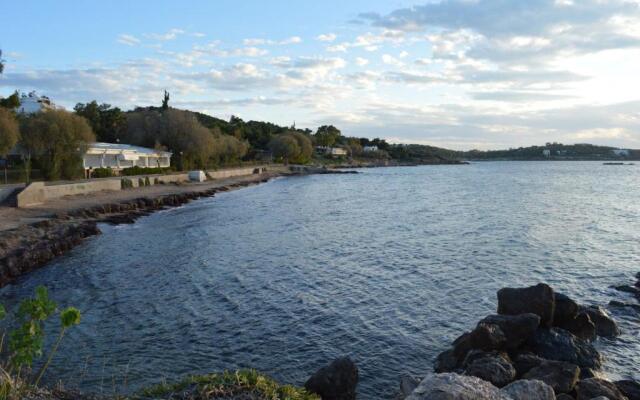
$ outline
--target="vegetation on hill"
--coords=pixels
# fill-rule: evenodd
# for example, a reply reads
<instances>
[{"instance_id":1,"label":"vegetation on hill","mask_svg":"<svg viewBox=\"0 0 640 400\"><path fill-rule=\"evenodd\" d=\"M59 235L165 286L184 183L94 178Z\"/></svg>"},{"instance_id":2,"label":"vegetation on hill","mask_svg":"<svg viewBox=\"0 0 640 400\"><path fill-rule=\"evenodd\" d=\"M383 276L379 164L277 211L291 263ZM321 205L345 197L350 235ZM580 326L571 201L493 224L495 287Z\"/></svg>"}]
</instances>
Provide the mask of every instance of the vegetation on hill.
<instances>
[{"instance_id":1,"label":"vegetation on hill","mask_svg":"<svg viewBox=\"0 0 640 400\"><path fill-rule=\"evenodd\" d=\"M609 160L617 158L626 159L640 159L640 151L636 150L630 150L628 154L619 156L614 153L615 147L601 146L589 144L579 144L567 145L555 142L553 143L547 143L543 146L535 146L512 148L505 150L496 150L484 151L474 150L463 153L464 158L472 160L541 160L546 159L569 160Z\"/></svg>"}]
</instances>

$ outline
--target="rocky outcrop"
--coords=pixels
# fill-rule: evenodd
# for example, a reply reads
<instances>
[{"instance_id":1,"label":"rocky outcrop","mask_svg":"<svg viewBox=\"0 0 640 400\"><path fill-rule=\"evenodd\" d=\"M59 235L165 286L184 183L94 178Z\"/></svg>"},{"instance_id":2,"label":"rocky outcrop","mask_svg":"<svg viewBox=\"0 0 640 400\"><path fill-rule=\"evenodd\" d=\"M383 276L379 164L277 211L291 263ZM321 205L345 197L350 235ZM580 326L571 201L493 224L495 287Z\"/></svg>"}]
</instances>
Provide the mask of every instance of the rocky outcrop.
<instances>
[{"instance_id":1,"label":"rocky outcrop","mask_svg":"<svg viewBox=\"0 0 640 400\"><path fill-rule=\"evenodd\" d=\"M602 357L592 344L578 338L569 332L559 328L552 328L550 329L540 329L533 335L528 344L528 346L534 353L543 358L551 360L568 362L583 368L600 369L602 365Z\"/></svg>"},{"instance_id":2,"label":"rocky outcrop","mask_svg":"<svg viewBox=\"0 0 640 400\"><path fill-rule=\"evenodd\" d=\"M516 376L516 371L507 354L498 352L485 352L474 350L467 355L465 362L465 371L466 375L474 376L489 382L498 387L502 387L508 384L514 380Z\"/></svg>"},{"instance_id":3,"label":"rocky outcrop","mask_svg":"<svg viewBox=\"0 0 640 400\"><path fill-rule=\"evenodd\" d=\"M503 388L501 392L514 400L555 400L556 398L554 391L552 388L543 382L538 380L518 380Z\"/></svg>"},{"instance_id":4,"label":"rocky outcrop","mask_svg":"<svg viewBox=\"0 0 640 400\"><path fill-rule=\"evenodd\" d=\"M618 388L615 384L601 379L591 378L579 382L576 386L576 400L590 400L602 396L610 400L627 400L627 398Z\"/></svg>"},{"instance_id":5,"label":"rocky outcrop","mask_svg":"<svg viewBox=\"0 0 640 400\"><path fill-rule=\"evenodd\" d=\"M535 286L524 288L504 288L499 290L497 294L498 298L498 314L511 315L517 315L531 313L538 315L540 318L540 324L545 327L551 327L554 320L555 298L553 289L547 285L542 283Z\"/></svg>"},{"instance_id":6,"label":"rocky outcrop","mask_svg":"<svg viewBox=\"0 0 640 400\"><path fill-rule=\"evenodd\" d=\"M354 362L348 357L344 357L335 360L327 366L323 367L310 377L307 381L304 386L309 392L317 394L324 400L354 400L356 397L356 388L358 381L358 369Z\"/></svg>"},{"instance_id":7,"label":"rocky outcrop","mask_svg":"<svg viewBox=\"0 0 640 400\"><path fill-rule=\"evenodd\" d=\"M610 315L602 307L596 306L590 306L586 307L581 307L582 311L587 314L595 326L596 334L599 336L612 338L620 335L620 331L617 325Z\"/></svg>"},{"instance_id":8,"label":"rocky outcrop","mask_svg":"<svg viewBox=\"0 0 640 400\"><path fill-rule=\"evenodd\" d=\"M502 392L496 387L490 383L476 377L459 375L452 373L437 374L430 375L423 379L418 386L405 400L512 400L510 396Z\"/></svg>"},{"instance_id":9,"label":"rocky outcrop","mask_svg":"<svg viewBox=\"0 0 640 400\"><path fill-rule=\"evenodd\" d=\"M543 382L553 388L555 393L568 393L572 391L578 381L580 374L580 370L578 366L568 363L555 361L543 360L541 363L531 369L523 375L523 379L538 380Z\"/></svg>"},{"instance_id":10,"label":"rocky outcrop","mask_svg":"<svg viewBox=\"0 0 640 400\"><path fill-rule=\"evenodd\" d=\"M632 380L622 380L614 382L616 386L620 391L620 392L630 400L640 400L640 383Z\"/></svg>"}]
</instances>

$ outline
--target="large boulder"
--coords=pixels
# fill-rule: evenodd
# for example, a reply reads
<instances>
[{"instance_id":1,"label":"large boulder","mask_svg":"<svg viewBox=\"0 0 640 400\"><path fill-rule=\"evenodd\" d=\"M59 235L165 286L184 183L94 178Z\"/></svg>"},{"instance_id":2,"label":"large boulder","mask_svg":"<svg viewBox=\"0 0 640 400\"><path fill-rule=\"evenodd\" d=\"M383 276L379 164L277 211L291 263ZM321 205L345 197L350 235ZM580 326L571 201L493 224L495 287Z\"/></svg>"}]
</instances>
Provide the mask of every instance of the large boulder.
<instances>
[{"instance_id":1,"label":"large boulder","mask_svg":"<svg viewBox=\"0 0 640 400\"><path fill-rule=\"evenodd\" d=\"M555 300L554 323L555 326L561 326L566 321L570 321L575 318L579 311L579 304L567 296L563 294L555 292L554 296Z\"/></svg>"},{"instance_id":2,"label":"large boulder","mask_svg":"<svg viewBox=\"0 0 640 400\"><path fill-rule=\"evenodd\" d=\"M608 381L596 378L589 378L591 379L581 380L576 386L576 396L577 400L590 400L604 395L608 400L628 400L628 398L618 389L616 385Z\"/></svg>"},{"instance_id":3,"label":"large boulder","mask_svg":"<svg viewBox=\"0 0 640 400\"><path fill-rule=\"evenodd\" d=\"M501 389L501 392L509 396L514 400L554 400L556 399L554 391L552 388L543 382L538 380L518 380Z\"/></svg>"},{"instance_id":4,"label":"large boulder","mask_svg":"<svg viewBox=\"0 0 640 400\"><path fill-rule=\"evenodd\" d=\"M527 313L516 315L489 315L479 322L479 326L485 324L498 326L503 333L505 338L504 345L509 350L517 349L531 337L536 331L540 324L540 317L532 313Z\"/></svg>"},{"instance_id":5,"label":"large boulder","mask_svg":"<svg viewBox=\"0 0 640 400\"><path fill-rule=\"evenodd\" d=\"M570 332L579 338L583 340L590 341L594 340L596 336L596 329L595 325L590 318L588 313L584 312L581 312L572 319L570 320L564 320L556 325L557 326Z\"/></svg>"},{"instance_id":6,"label":"large boulder","mask_svg":"<svg viewBox=\"0 0 640 400\"><path fill-rule=\"evenodd\" d=\"M540 325L547 327L551 327L553 322L555 307L555 296L552 288L545 284L541 283L537 285L525 288L504 288L499 290L497 294L498 300L498 314L513 315L532 313L537 315L541 318Z\"/></svg>"},{"instance_id":7,"label":"large boulder","mask_svg":"<svg viewBox=\"0 0 640 400\"><path fill-rule=\"evenodd\" d=\"M465 371L467 375L475 376L489 382L498 387L502 387L508 384L514 380L516 376L516 371L509 358L506 354L495 352L488 353L478 352L474 355L472 351L467 357L465 361Z\"/></svg>"},{"instance_id":8,"label":"large boulder","mask_svg":"<svg viewBox=\"0 0 640 400\"><path fill-rule=\"evenodd\" d=\"M459 366L459 362L458 358L455 353L453 348L444 351L439 354L436 359L434 366L434 370L436 373L451 372L455 371Z\"/></svg>"},{"instance_id":9,"label":"large boulder","mask_svg":"<svg viewBox=\"0 0 640 400\"><path fill-rule=\"evenodd\" d=\"M602 365L602 357L592 344L578 338L569 332L560 328L554 328L550 329L539 329L530 340L528 344L531 350L540 357L552 360L569 362L583 368L600 369Z\"/></svg>"},{"instance_id":10,"label":"large boulder","mask_svg":"<svg viewBox=\"0 0 640 400\"><path fill-rule=\"evenodd\" d=\"M452 373L445 373L443 374L435 374L425 377L414 391L404 400L514 400L509 396L504 394L496 387L490 383L476 377L459 375Z\"/></svg>"},{"instance_id":11,"label":"large boulder","mask_svg":"<svg viewBox=\"0 0 640 400\"><path fill-rule=\"evenodd\" d=\"M409 375L402 375L400 382L400 394L402 399L403 399L410 395L413 391L419 385L420 381Z\"/></svg>"},{"instance_id":12,"label":"large boulder","mask_svg":"<svg viewBox=\"0 0 640 400\"><path fill-rule=\"evenodd\" d=\"M337 359L327 366L323 367L310 377L304 385L307 390L312 393L318 394L322 400L355 400L356 396L356 388L358 381L358 369L354 362L347 356Z\"/></svg>"},{"instance_id":13,"label":"large boulder","mask_svg":"<svg viewBox=\"0 0 640 400\"><path fill-rule=\"evenodd\" d=\"M516 369L518 377L521 377L533 368L538 366L547 360L544 359L532 353L521 353L514 356L513 360L513 364Z\"/></svg>"},{"instance_id":14,"label":"large boulder","mask_svg":"<svg viewBox=\"0 0 640 400\"><path fill-rule=\"evenodd\" d=\"M595 326L597 336L608 337L615 337L620 335L620 331L616 323L610 315L602 307L598 306L591 306L587 307L583 307L582 310L584 313L588 314Z\"/></svg>"},{"instance_id":15,"label":"large boulder","mask_svg":"<svg viewBox=\"0 0 640 400\"><path fill-rule=\"evenodd\" d=\"M501 349L505 346L506 340L505 336L500 327L496 324L484 323L480 322L473 331L464 333L453 342L452 348L439 354L435 363L435 371L439 373L444 372L452 372L458 369L466 356L471 350L479 350L488 351Z\"/></svg>"},{"instance_id":16,"label":"large boulder","mask_svg":"<svg viewBox=\"0 0 640 400\"><path fill-rule=\"evenodd\" d=\"M636 381L632 380L621 380L615 382L616 387L630 400L640 400L640 383Z\"/></svg>"},{"instance_id":17,"label":"large boulder","mask_svg":"<svg viewBox=\"0 0 640 400\"><path fill-rule=\"evenodd\" d=\"M555 393L568 393L572 391L578 381L580 373L580 368L576 365L564 362L545 360L539 365L531 369L523 375L523 379L539 380L552 387Z\"/></svg>"}]
</instances>

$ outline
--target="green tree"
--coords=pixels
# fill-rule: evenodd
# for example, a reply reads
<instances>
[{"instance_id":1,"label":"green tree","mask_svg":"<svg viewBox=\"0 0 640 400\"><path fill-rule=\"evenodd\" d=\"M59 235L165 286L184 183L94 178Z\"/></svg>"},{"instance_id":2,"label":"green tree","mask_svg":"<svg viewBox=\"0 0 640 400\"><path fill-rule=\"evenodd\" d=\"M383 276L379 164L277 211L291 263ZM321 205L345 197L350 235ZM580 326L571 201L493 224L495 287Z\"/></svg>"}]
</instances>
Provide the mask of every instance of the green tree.
<instances>
[{"instance_id":1,"label":"green tree","mask_svg":"<svg viewBox=\"0 0 640 400\"><path fill-rule=\"evenodd\" d=\"M21 128L21 139L20 143L26 154L28 165L32 156L37 158L45 178L49 180L56 180L61 178L72 179L82 175L82 154L86 149L88 143L95 141L95 137L91 128L83 117L61 110L49 110L25 118Z\"/></svg>"},{"instance_id":2,"label":"green tree","mask_svg":"<svg viewBox=\"0 0 640 400\"><path fill-rule=\"evenodd\" d=\"M91 126L95 134L98 141L112 143L118 142L124 135L126 128L126 117L120 108L104 103L99 105L95 100L87 104L79 103L74 107L75 113L85 118Z\"/></svg>"},{"instance_id":3,"label":"green tree","mask_svg":"<svg viewBox=\"0 0 640 400\"><path fill-rule=\"evenodd\" d=\"M0 48L0 73L1 75L4 71L5 61L2 57L2 51Z\"/></svg>"},{"instance_id":4,"label":"green tree","mask_svg":"<svg viewBox=\"0 0 640 400\"><path fill-rule=\"evenodd\" d=\"M308 163L311 158L313 151L311 140L305 134L295 131L290 131L273 137L270 143L270 148L277 160L281 158L286 165L290 162L303 164Z\"/></svg>"},{"instance_id":5,"label":"green tree","mask_svg":"<svg viewBox=\"0 0 640 400\"><path fill-rule=\"evenodd\" d=\"M164 89L164 94L162 102L162 107L161 105L162 110L167 110L169 107L170 93L165 90Z\"/></svg>"},{"instance_id":6,"label":"green tree","mask_svg":"<svg viewBox=\"0 0 640 400\"><path fill-rule=\"evenodd\" d=\"M341 135L341 131L332 125L325 125L318 128L315 135L316 143L320 146L326 146L331 147L337 142Z\"/></svg>"},{"instance_id":7,"label":"green tree","mask_svg":"<svg viewBox=\"0 0 640 400\"><path fill-rule=\"evenodd\" d=\"M0 107L5 108L12 110L14 110L20 106L20 97L18 91L15 91L13 94L6 98L4 98L0 99Z\"/></svg>"},{"instance_id":8,"label":"green tree","mask_svg":"<svg viewBox=\"0 0 640 400\"><path fill-rule=\"evenodd\" d=\"M19 127L18 123L13 112L3 108L0 108L0 156L6 156L8 153L15 145L18 141L20 136Z\"/></svg>"}]
</instances>

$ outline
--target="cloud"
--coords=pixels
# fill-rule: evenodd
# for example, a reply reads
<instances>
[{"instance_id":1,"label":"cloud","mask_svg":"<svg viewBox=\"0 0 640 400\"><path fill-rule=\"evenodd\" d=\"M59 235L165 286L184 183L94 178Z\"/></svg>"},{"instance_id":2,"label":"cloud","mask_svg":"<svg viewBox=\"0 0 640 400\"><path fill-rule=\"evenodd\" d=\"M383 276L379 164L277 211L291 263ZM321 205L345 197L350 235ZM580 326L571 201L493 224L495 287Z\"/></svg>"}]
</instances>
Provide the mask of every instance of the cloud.
<instances>
[{"instance_id":1,"label":"cloud","mask_svg":"<svg viewBox=\"0 0 640 400\"><path fill-rule=\"evenodd\" d=\"M369 60L365 58L359 57L358 56L355 60L356 64L359 66L366 66L368 63L369 65Z\"/></svg>"},{"instance_id":2,"label":"cloud","mask_svg":"<svg viewBox=\"0 0 640 400\"><path fill-rule=\"evenodd\" d=\"M322 34L317 36L316 38L318 41L325 42L332 42L336 40L337 39L337 35L333 33L329 33L327 34Z\"/></svg>"},{"instance_id":3,"label":"cloud","mask_svg":"<svg viewBox=\"0 0 640 400\"><path fill-rule=\"evenodd\" d=\"M383 63L389 65L400 67L404 66L404 63L402 62L398 59L388 54L384 54L381 58Z\"/></svg>"},{"instance_id":4,"label":"cloud","mask_svg":"<svg viewBox=\"0 0 640 400\"><path fill-rule=\"evenodd\" d=\"M174 29L171 29L165 33L157 34L159 33L150 33L143 35L148 38L159 41L166 41L175 40L178 36L186 33L184 30L176 28L172 28Z\"/></svg>"},{"instance_id":5,"label":"cloud","mask_svg":"<svg viewBox=\"0 0 640 400\"><path fill-rule=\"evenodd\" d=\"M302 43L302 39L298 36L291 36L291 37L278 41L274 40L259 38L251 38L242 40L245 46L255 46L278 45L284 45L297 44Z\"/></svg>"},{"instance_id":6,"label":"cloud","mask_svg":"<svg viewBox=\"0 0 640 400\"><path fill-rule=\"evenodd\" d=\"M122 44L130 46L134 46L140 43L139 39L132 35L126 34L121 34L120 36L119 34L117 41Z\"/></svg>"}]
</instances>

